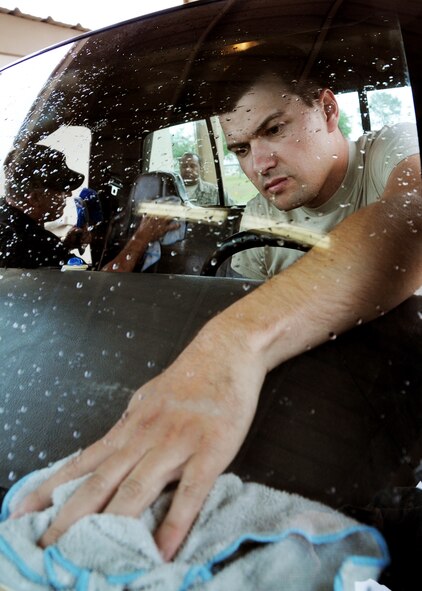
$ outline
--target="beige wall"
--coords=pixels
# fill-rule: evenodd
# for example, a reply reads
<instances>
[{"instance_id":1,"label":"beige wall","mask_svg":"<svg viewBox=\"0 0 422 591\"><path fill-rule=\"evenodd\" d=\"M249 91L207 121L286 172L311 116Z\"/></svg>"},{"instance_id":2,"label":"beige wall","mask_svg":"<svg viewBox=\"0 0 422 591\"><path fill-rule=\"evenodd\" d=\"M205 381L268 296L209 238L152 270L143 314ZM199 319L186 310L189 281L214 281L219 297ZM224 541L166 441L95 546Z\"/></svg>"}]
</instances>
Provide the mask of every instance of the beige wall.
<instances>
[{"instance_id":1,"label":"beige wall","mask_svg":"<svg viewBox=\"0 0 422 591\"><path fill-rule=\"evenodd\" d=\"M25 16L17 16L0 12L0 67L12 62L24 56L43 48L78 35L86 30L81 27L75 28L67 25L57 24L52 24L32 19Z\"/></svg>"}]
</instances>

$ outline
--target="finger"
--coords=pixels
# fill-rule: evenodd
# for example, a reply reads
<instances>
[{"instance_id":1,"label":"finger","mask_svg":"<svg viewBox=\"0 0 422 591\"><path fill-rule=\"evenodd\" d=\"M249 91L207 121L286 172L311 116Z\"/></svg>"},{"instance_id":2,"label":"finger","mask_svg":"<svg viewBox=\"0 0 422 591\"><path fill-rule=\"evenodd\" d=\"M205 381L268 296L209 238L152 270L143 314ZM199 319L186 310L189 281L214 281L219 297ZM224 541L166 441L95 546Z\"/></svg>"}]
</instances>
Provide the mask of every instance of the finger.
<instances>
[{"instance_id":1,"label":"finger","mask_svg":"<svg viewBox=\"0 0 422 591\"><path fill-rule=\"evenodd\" d=\"M179 229L180 227L180 223L175 222L171 222L168 228L169 231Z\"/></svg>"},{"instance_id":2,"label":"finger","mask_svg":"<svg viewBox=\"0 0 422 591\"><path fill-rule=\"evenodd\" d=\"M50 526L43 535L39 544L44 547L55 543L76 521L89 514L97 513L103 510L118 487L120 482L127 476L145 452L135 439L131 444L121 450L117 451L104 460L91 476L81 485L63 506Z\"/></svg>"},{"instance_id":3,"label":"finger","mask_svg":"<svg viewBox=\"0 0 422 591\"><path fill-rule=\"evenodd\" d=\"M105 436L91 445L83 451L73 457L60 469L51 477L30 493L20 502L11 516L11 518L16 518L21 516L26 513L38 511L42 510L51 505L53 490L62 484L78 478L92 472L103 462L116 451L118 441L128 420L129 412L125 411L120 419L109 431Z\"/></svg>"},{"instance_id":4,"label":"finger","mask_svg":"<svg viewBox=\"0 0 422 591\"><path fill-rule=\"evenodd\" d=\"M73 457L61 468L57 472L24 498L18 505L15 510L11 515L11 518L17 518L26 513L40 511L51 505L53 489L64 483L78 478L91 472L115 450L107 447L101 439L89 447L81 453Z\"/></svg>"},{"instance_id":5,"label":"finger","mask_svg":"<svg viewBox=\"0 0 422 591\"><path fill-rule=\"evenodd\" d=\"M150 449L122 483L104 511L110 513L135 517L141 514L159 495L167 484L179 478L185 464L191 454L192 446L190 441L187 437L185 440L181 439L173 445L169 444L163 445Z\"/></svg>"},{"instance_id":6,"label":"finger","mask_svg":"<svg viewBox=\"0 0 422 591\"><path fill-rule=\"evenodd\" d=\"M186 466L183 476L177 488L169 511L164 520L156 532L155 540L165 561L169 561L173 557L184 540L201 509L207 496L220 472L214 463L204 454L197 454Z\"/></svg>"}]
</instances>

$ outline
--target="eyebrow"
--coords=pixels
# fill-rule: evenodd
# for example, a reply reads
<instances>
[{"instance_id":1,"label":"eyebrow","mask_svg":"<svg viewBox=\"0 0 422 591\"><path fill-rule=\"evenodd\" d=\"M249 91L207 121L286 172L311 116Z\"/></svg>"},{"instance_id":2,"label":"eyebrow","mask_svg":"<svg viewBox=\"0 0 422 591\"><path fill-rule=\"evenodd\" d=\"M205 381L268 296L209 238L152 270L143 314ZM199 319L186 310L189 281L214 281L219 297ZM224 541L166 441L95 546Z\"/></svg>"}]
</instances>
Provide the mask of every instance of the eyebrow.
<instances>
[{"instance_id":1,"label":"eyebrow","mask_svg":"<svg viewBox=\"0 0 422 591\"><path fill-rule=\"evenodd\" d=\"M271 120L282 115L286 112L283 110L279 110L269 115L262 121L251 135L250 137L254 137L258 136ZM232 143L227 143L228 150L232 150L235 148L246 146L248 142L234 142Z\"/></svg>"}]
</instances>

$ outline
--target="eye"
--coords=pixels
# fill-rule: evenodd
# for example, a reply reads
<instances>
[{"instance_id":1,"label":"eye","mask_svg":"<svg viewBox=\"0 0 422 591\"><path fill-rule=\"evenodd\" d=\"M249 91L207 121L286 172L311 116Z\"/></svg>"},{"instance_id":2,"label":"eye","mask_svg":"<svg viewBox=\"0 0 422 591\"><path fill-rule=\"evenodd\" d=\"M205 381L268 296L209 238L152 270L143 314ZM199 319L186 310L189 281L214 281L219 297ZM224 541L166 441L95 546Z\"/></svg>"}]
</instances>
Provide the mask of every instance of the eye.
<instances>
[{"instance_id":1,"label":"eye","mask_svg":"<svg viewBox=\"0 0 422 591\"><path fill-rule=\"evenodd\" d=\"M240 147L233 148L232 151L238 158L242 158L246 156L249 150L248 149L246 146L238 146Z\"/></svg>"},{"instance_id":2,"label":"eye","mask_svg":"<svg viewBox=\"0 0 422 591\"><path fill-rule=\"evenodd\" d=\"M280 122L279 122L275 124L274 124L267 128L266 133L271 136L274 135L278 135L282 133L284 129L284 123Z\"/></svg>"}]
</instances>

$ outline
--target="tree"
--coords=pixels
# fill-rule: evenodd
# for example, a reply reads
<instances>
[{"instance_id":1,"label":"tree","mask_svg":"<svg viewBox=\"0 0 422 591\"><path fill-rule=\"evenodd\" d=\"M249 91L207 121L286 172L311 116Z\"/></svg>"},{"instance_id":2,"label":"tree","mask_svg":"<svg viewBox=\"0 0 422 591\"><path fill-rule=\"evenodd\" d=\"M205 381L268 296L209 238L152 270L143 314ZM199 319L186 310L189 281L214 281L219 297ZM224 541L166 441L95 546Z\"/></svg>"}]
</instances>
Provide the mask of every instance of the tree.
<instances>
[{"instance_id":1,"label":"tree","mask_svg":"<svg viewBox=\"0 0 422 591\"><path fill-rule=\"evenodd\" d=\"M395 123L398 121L401 111L401 101L394 95L386 91L375 91L368 94L368 98L372 128L379 128L385 125L390 125Z\"/></svg>"},{"instance_id":2,"label":"tree","mask_svg":"<svg viewBox=\"0 0 422 591\"><path fill-rule=\"evenodd\" d=\"M341 111L340 114L339 123L339 127L341 131L345 138L349 137L352 131L351 117L348 115L343 111Z\"/></svg>"},{"instance_id":3,"label":"tree","mask_svg":"<svg viewBox=\"0 0 422 591\"><path fill-rule=\"evenodd\" d=\"M177 161L185 152L197 152L195 138L191 131L186 129L186 126L180 126L172 131L172 138L173 156Z\"/></svg>"}]
</instances>

